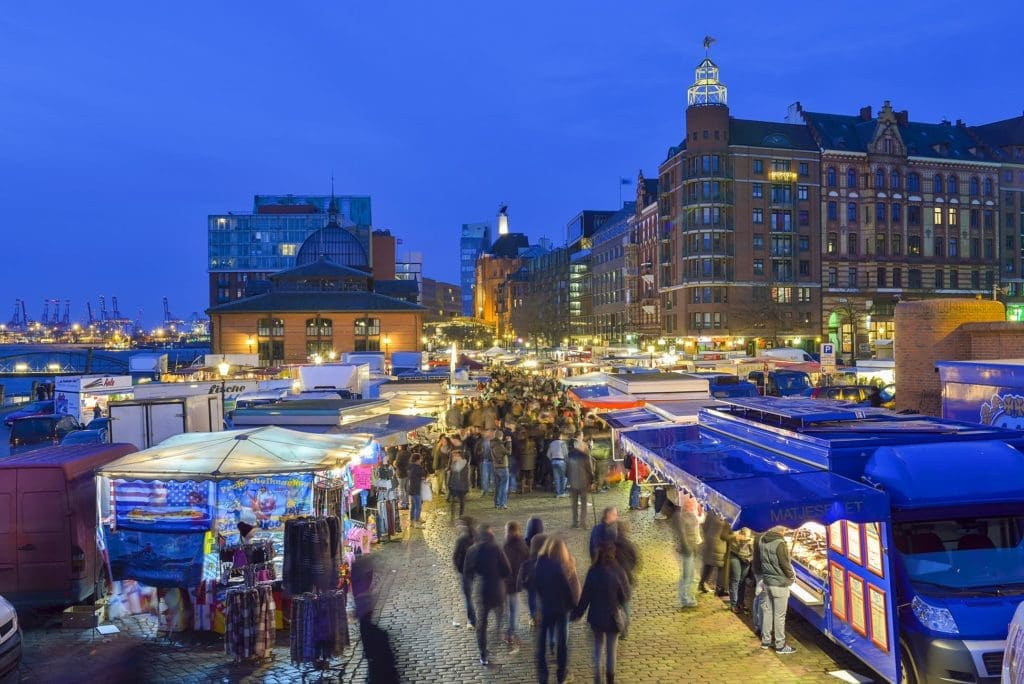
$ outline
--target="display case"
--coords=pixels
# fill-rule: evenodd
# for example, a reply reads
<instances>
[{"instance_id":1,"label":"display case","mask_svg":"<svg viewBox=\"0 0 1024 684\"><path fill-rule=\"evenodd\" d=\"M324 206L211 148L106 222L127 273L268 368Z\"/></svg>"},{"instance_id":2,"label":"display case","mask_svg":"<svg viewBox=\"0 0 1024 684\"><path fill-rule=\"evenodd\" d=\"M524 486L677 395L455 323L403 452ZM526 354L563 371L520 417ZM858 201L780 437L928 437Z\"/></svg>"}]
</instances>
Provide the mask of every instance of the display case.
<instances>
[{"instance_id":1,"label":"display case","mask_svg":"<svg viewBox=\"0 0 1024 684\"><path fill-rule=\"evenodd\" d=\"M809 522L799 528L785 531L784 537L796 575L796 581L791 587L792 594L806 605L819 606L823 603L824 588L827 582L828 563L827 556L827 540L824 526L814 522Z\"/></svg>"}]
</instances>

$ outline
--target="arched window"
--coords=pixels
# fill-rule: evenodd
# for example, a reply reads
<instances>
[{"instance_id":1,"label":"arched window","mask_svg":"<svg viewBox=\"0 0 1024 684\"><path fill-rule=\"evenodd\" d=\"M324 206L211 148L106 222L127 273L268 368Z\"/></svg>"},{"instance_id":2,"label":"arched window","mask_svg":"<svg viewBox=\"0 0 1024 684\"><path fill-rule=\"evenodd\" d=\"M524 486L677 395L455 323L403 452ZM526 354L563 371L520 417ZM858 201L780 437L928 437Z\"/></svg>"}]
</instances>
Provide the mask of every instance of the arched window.
<instances>
[{"instance_id":1,"label":"arched window","mask_svg":"<svg viewBox=\"0 0 1024 684\"><path fill-rule=\"evenodd\" d=\"M989 197L993 195L993 183L991 178L985 178L984 183L984 196Z\"/></svg>"},{"instance_id":2,"label":"arched window","mask_svg":"<svg viewBox=\"0 0 1024 684\"><path fill-rule=\"evenodd\" d=\"M972 176L969 181L969 195L973 197L978 195L980 191L979 180L977 177Z\"/></svg>"},{"instance_id":3,"label":"arched window","mask_svg":"<svg viewBox=\"0 0 1024 684\"><path fill-rule=\"evenodd\" d=\"M260 366L271 366L280 364L284 362L284 320L277 318L262 318L257 320L257 343L258 357Z\"/></svg>"},{"instance_id":4,"label":"arched window","mask_svg":"<svg viewBox=\"0 0 1024 684\"><path fill-rule=\"evenodd\" d=\"M958 184L957 177L953 175L949 175L947 183L947 193L952 195L958 193Z\"/></svg>"},{"instance_id":5,"label":"arched window","mask_svg":"<svg viewBox=\"0 0 1024 684\"><path fill-rule=\"evenodd\" d=\"M380 351L380 321L376 318L359 318L354 321L354 351Z\"/></svg>"},{"instance_id":6,"label":"arched window","mask_svg":"<svg viewBox=\"0 0 1024 684\"><path fill-rule=\"evenodd\" d=\"M901 185L901 176L899 170L895 170L891 173L890 180L890 184L891 188L895 190L900 189Z\"/></svg>"},{"instance_id":7,"label":"arched window","mask_svg":"<svg viewBox=\"0 0 1024 684\"><path fill-rule=\"evenodd\" d=\"M847 178L846 182L848 188L856 188L857 184L856 171L852 168L847 169Z\"/></svg>"},{"instance_id":8,"label":"arched window","mask_svg":"<svg viewBox=\"0 0 1024 684\"><path fill-rule=\"evenodd\" d=\"M827 178L826 182L828 187L835 187L837 183L837 179L836 172L835 168L830 166L827 170Z\"/></svg>"},{"instance_id":9,"label":"arched window","mask_svg":"<svg viewBox=\"0 0 1024 684\"><path fill-rule=\"evenodd\" d=\"M916 173L908 173L907 180L907 190L914 192L920 192L920 176Z\"/></svg>"},{"instance_id":10,"label":"arched window","mask_svg":"<svg viewBox=\"0 0 1024 684\"><path fill-rule=\"evenodd\" d=\"M882 191L885 187L885 175L883 169L880 168L875 171L875 188Z\"/></svg>"},{"instance_id":11,"label":"arched window","mask_svg":"<svg viewBox=\"0 0 1024 684\"><path fill-rule=\"evenodd\" d=\"M334 351L333 336L333 323L332 319L318 318L307 319L305 323L306 327L306 351L307 357L318 355L322 357L327 357Z\"/></svg>"},{"instance_id":12,"label":"arched window","mask_svg":"<svg viewBox=\"0 0 1024 684\"><path fill-rule=\"evenodd\" d=\"M942 176L937 173L933 178L933 193L938 194L942 193L944 188Z\"/></svg>"}]
</instances>

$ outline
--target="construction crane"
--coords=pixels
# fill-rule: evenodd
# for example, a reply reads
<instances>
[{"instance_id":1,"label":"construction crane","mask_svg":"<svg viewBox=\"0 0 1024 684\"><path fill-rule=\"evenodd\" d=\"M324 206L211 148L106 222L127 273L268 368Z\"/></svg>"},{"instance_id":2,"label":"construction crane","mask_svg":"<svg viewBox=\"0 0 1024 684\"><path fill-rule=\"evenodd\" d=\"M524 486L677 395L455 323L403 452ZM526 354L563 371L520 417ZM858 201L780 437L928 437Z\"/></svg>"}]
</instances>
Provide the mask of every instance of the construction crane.
<instances>
[{"instance_id":1,"label":"construction crane","mask_svg":"<svg viewBox=\"0 0 1024 684\"><path fill-rule=\"evenodd\" d=\"M91 327L95 321L93 313L91 306L91 302L87 302L87 316L88 318L87 323L87 327Z\"/></svg>"},{"instance_id":2,"label":"construction crane","mask_svg":"<svg viewBox=\"0 0 1024 684\"><path fill-rule=\"evenodd\" d=\"M122 318L121 313L119 309L117 297L112 295L111 299L112 305L112 316L114 319L121 320Z\"/></svg>"},{"instance_id":3,"label":"construction crane","mask_svg":"<svg viewBox=\"0 0 1024 684\"><path fill-rule=\"evenodd\" d=\"M68 326L70 322L70 299L65 299L64 302L65 305L64 312L61 323L64 327Z\"/></svg>"},{"instance_id":4,"label":"construction crane","mask_svg":"<svg viewBox=\"0 0 1024 684\"><path fill-rule=\"evenodd\" d=\"M168 297L164 295L163 300L163 320L165 324L169 323L172 319L169 307Z\"/></svg>"},{"instance_id":5,"label":"construction crane","mask_svg":"<svg viewBox=\"0 0 1024 684\"><path fill-rule=\"evenodd\" d=\"M106 307L105 298L102 294L99 298L100 321L105 322L108 318Z\"/></svg>"},{"instance_id":6,"label":"construction crane","mask_svg":"<svg viewBox=\"0 0 1024 684\"><path fill-rule=\"evenodd\" d=\"M41 318L42 324L48 324L50 319L50 299L44 299L44 306L43 313Z\"/></svg>"}]
</instances>

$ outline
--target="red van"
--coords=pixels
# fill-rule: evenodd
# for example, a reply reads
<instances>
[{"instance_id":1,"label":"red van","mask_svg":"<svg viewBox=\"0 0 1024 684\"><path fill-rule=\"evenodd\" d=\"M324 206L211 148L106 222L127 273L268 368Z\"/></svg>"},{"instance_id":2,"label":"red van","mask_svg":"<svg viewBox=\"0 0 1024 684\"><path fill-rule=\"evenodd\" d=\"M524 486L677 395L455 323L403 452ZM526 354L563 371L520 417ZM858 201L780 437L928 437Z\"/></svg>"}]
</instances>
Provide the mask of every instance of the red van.
<instances>
[{"instance_id":1,"label":"red van","mask_svg":"<svg viewBox=\"0 0 1024 684\"><path fill-rule=\"evenodd\" d=\"M97 519L95 474L99 468L138 449L129 443L49 447L0 459L0 594L18 606L46 606L69 605L83 601L95 592L103 578L102 563L96 544Z\"/></svg>"}]
</instances>

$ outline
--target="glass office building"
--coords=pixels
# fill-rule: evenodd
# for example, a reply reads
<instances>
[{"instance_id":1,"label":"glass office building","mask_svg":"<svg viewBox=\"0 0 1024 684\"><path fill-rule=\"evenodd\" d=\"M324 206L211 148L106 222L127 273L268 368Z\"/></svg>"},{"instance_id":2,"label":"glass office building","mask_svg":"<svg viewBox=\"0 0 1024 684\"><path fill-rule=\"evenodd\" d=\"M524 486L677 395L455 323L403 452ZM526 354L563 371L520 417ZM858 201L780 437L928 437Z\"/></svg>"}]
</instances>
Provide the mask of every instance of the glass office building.
<instances>
[{"instance_id":1,"label":"glass office building","mask_svg":"<svg viewBox=\"0 0 1024 684\"><path fill-rule=\"evenodd\" d=\"M470 224L462 224L460 243L460 278L462 309L462 315L468 317L474 317L474 289L476 274L476 263L479 256L490 248L490 223L472 223Z\"/></svg>"}]
</instances>

